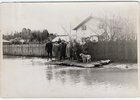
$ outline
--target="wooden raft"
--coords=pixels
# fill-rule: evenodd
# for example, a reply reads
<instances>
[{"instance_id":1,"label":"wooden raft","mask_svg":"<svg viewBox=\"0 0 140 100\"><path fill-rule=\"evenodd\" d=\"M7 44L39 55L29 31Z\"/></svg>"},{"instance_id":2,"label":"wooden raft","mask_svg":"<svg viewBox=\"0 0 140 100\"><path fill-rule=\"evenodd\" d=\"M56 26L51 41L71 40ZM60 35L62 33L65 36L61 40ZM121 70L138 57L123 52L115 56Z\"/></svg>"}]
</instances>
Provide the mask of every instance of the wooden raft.
<instances>
[{"instance_id":1,"label":"wooden raft","mask_svg":"<svg viewBox=\"0 0 140 100\"><path fill-rule=\"evenodd\" d=\"M89 68L102 67L102 65L106 65L112 62L111 60L102 60L95 62L85 63L74 61L64 60L66 61L55 61L47 62L46 65L56 65L65 66L78 67L85 68Z\"/></svg>"}]
</instances>

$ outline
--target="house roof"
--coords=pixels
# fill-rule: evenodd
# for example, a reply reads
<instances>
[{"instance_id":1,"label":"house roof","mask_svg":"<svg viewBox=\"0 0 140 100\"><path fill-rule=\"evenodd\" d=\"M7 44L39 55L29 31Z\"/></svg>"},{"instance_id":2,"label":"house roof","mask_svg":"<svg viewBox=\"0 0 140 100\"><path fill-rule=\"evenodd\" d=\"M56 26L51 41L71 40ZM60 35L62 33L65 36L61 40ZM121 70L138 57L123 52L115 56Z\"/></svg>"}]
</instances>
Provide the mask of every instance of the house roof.
<instances>
[{"instance_id":1,"label":"house roof","mask_svg":"<svg viewBox=\"0 0 140 100\"><path fill-rule=\"evenodd\" d=\"M11 42L4 39L3 40L3 41L4 42L8 42L6 43Z\"/></svg>"},{"instance_id":2,"label":"house roof","mask_svg":"<svg viewBox=\"0 0 140 100\"><path fill-rule=\"evenodd\" d=\"M61 40L64 40L68 42L69 40L70 42L69 36L58 36L51 41L53 42L58 41L60 37Z\"/></svg>"},{"instance_id":3,"label":"house roof","mask_svg":"<svg viewBox=\"0 0 140 100\"><path fill-rule=\"evenodd\" d=\"M72 29L75 30L76 30L81 26L88 21L94 17L90 16L87 18L74 28Z\"/></svg>"}]
</instances>

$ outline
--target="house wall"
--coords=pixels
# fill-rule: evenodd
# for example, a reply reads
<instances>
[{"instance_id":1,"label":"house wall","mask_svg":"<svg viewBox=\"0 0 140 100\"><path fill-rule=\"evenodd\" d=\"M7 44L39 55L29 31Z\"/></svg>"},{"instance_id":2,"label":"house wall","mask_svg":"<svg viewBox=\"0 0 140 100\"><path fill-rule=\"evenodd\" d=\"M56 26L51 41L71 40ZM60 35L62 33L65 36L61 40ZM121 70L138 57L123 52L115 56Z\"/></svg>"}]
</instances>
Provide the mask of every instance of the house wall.
<instances>
[{"instance_id":1,"label":"house wall","mask_svg":"<svg viewBox=\"0 0 140 100\"><path fill-rule=\"evenodd\" d=\"M84 37L89 37L93 35L98 35L96 34L100 35L105 31L103 29L99 29L99 25L102 23L100 22L96 19L93 18L91 19L82 25L85 25L86 26L86 30L82 30L82 26L81 26L76 30L77 38L80 39ZM99 41L98 40L97 36L93 36L93 40Z\"/></svg>"}]
</instances>

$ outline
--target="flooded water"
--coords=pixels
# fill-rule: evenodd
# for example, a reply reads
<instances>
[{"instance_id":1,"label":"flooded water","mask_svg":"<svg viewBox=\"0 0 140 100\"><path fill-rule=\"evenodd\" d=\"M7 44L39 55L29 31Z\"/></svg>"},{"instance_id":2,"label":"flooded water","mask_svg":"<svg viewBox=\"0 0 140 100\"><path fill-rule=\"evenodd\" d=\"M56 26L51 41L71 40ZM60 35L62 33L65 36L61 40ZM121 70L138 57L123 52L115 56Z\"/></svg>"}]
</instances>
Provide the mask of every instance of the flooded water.
<instances>
[{"instance_id":1,"label":"flooded water","mask_svg":"<svg viewBox=\"0 0 140 100\"><path fill-rule=\"evenodd\" d=\"M100 68L84 68L72 67L60 66L46 65L47 60L42 58L28 57L29 58L21 57L16 57L4 56L4 58L2 61L2 74L1 72L2 78L1 86L2 88L2 97L100 97L98 98L105 97L137 97L138 95L138 73L137 64L121 64L113 63L109 65L106 65ZM129 66L128 68L122 67L125 65Z\"/></svg>"}]
</instances>

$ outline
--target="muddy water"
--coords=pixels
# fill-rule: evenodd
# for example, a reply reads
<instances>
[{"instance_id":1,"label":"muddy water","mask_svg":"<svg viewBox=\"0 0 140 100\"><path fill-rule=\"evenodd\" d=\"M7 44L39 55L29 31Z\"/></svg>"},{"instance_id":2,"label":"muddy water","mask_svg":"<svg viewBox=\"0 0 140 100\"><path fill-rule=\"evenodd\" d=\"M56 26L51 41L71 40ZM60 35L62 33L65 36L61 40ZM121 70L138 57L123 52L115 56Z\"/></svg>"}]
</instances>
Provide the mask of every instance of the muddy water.
<instances>
[{"instance_id":1,"label":"muddy water","mask_svg":"<svg viewBox=\"0 0 140 100\"><path fill-rule=\"evenodd\" d=\"M44 64L48 61L45 59L40 58L36 58L14 57L4 56L4 58L2 62L2 74L1 72L2 78L1 77L2 83L1 82L2 89L2 97L137 97L138 95L138 75L137 64L129 64L129 68L122 67L126 65L128 66L128 64L119 64L117 63L103 66L102 68L78 68L74 67L58 66L46 65Z\"/></svg>"}]
</instances>

